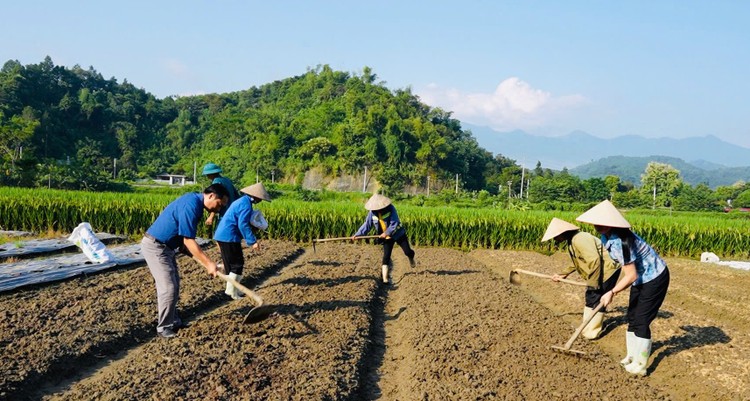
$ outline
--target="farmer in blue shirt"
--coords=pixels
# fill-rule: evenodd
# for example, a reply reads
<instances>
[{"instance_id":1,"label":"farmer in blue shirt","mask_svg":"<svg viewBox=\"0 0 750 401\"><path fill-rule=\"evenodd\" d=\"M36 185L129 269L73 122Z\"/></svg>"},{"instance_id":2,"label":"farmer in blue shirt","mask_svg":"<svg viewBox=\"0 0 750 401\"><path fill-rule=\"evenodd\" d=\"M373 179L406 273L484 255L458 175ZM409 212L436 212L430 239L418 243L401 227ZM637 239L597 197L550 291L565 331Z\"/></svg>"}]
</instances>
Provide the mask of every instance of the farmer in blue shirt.
<instances>
[{"instance_id":1,"label":"farmer in blue shirt","mask_svg":"<svg viewBox=\"0 0 750 401\"><path fill-rule=\"evenodd\" d=\"M220 219L224 214L229 206L240 196L230 179L221 175L222 170L216 163L207 163L203 168L202 175L206 176L211 181L211 185L216 184L222 185L226 190L228 194L228 203L217 212L210 212L205 224L209 227L213 225L215 215L218 214Z\"/></svg>"},{"instance_id":2,"label":"farmer in blue shirt","mask_svg":"<svg viewBox=\"0 0 750 401\"><path fill-rule=\"evenodd\" d=\"M205 267L209 275L216 276L217 266L202 250L195 239L198 225L202 219L204 209L210 212L218 211L228 200L228 194L223 186L215 184L208 187L202 193L188 193L171 202L161 213L145 233L141 243L142 253L154 278L157 292L158 314L157 332L159 336L167 338L175 336L182 323L177 311L180 280L175 256L178 250L191 256Z\"/></svg>"},{"instance_id":3,"label":"farmer in blue shirt","mask_svg":"<svg viewBox=\"0 0 750 401\"><path fill-rule=\"evenodd\" d=\"M265 200L270 202L271 198L261 182L244 188L240 192L248 196L242 196L229 206L226 212L219 222L214 238L219 246L225 271L229 276L238 282L242 279L242 273L244 265L244 258L240 241L244 238L247 245L252 247L252 251L258 251L260 247L253 231L254 228L263 230L267 229L267 223L260 212L253 210L253 205ZM241 293L229 280L226 284L225 293L234 299L241 299Z\"/></svg>"},{"instance_id":4,"label":"farmer in blue shirt","mask_svg":"<svg viewBox=\"0 0 750 401\"><path fill-rule=\"evenodd\" d=\"M602 296L601 301L605 307L611 303L614 295L630 287L630 294L627 315L628 326L626 334L627 356L620 362L629 373L644 376L646 372L652 344L650 325L655 318L666 296L670 280L670 275L666 263L650 245L630 230L631 226L610 201L605 200L578 217L577 221L593 224L602 237L602 242L612 258L622 265L622 277L614 288Z\"/></svg>"},{"instance_id":5,"label":"farmer in blue shirt","mask_svg":"<svg viewBox=\"0 0 750 401\"><path fill-rule=\"evenodd\" d=\"M385 284L389 283L389 268L391 261L391 257L394 244L398 244L402 249L405 255L409 258L410 265L413 269L416 265L414 258L415 252L411 249L406 231L402 226L396 210L388 197L379 194L375 194L365 203L365 208L369 211L364 223L352 237L352 240L369 232L375 226L383 244L382 273L382 279Z\"/></svg>"}]
</instances>

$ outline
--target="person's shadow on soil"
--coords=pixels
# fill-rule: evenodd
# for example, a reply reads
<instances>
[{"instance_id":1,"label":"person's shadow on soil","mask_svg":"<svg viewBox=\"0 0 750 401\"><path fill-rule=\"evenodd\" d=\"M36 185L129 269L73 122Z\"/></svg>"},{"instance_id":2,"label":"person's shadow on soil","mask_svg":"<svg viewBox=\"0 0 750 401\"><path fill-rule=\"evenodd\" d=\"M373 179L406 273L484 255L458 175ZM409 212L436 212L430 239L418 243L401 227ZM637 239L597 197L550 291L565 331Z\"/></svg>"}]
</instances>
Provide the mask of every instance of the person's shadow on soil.
<instances>
[{"instance_id":1,"label":"person's shadow on soil","mask_svg":"<svg viewBox=\"0 0 750 401\"><path fill-rule=\"evenodd\" d=\"M336 267L340 266L343 264L341 262L337 262L320 260L312 260L308 262L308 263L315 266L319 266Z\"/></svg>"},{"instance_id":2,"label":"person's shadow on soil","mask_svg":"<svg viewBox=\"0 0 750 401\"><path fill-rule=\"evenodd\" d=\"M627 325L627 307L623 306L619 306L608 311L605 317L604 326L598 338L602 338L618 327L623 325ZM657 312L657 318L664 319L672 318L674 314L668 311L661 310Z\"/></svg>"},{"instance_id":3,"label":"person's shadow on soil","mask_svg":"<svg viewBox=\"0 0 750 401\"><path fill-rule=\"evenodd\" d=\"M477 273L481 272L477 270L455 270L457 271L449 270L421 270L416 272L410 271L404 273L404 276L411 275L425 275L429 274L436 275L459 275Z\"/></svg>"},{"instance_id":4,"label":"person's shadow on soil","mask_svg":"<svg viewBox=\"0 0 750 401\"><path fill-rule=\"evenodd\" d=\"M385 321L397 320L400 316L407 308L405 307L401 307L395 314L391 316L385 315L384 318Z\"/></svg>"},{"instance_id":5,"label":"person's shadow on soil","mask_svg":"<svg viewBox=\"0 0 750 401\"><path fill-rule=\"evenodd\" d=\"M370 276L348 276L335 279L323 278L312 278L302 275L304 276L298 276L287 279L273 285L276 286L290 284L301 286L321 286L331 287L342 284L358 282L364 280L371 280L374 278Z\"/></svg>"},{"instance_id":6,"label":"person's shadow on soil","mask_svg":"<svg viewBox=\"0 0 750 401\"><path fill-rule=\"evenodd\" d=\"M657 341L653 343L652 350L652 355L656 355L656 351L663 349L654 358L649 368L649 372L655 370L663 359L679 352L698 347L716 344L727 344L732 340L721 328L714 326L701 327L697 326L681 326L680 328L686 332L683 335L671 337L665 341Z\"/></svg>"},{"instance_id":7,"label":"person's shadow on soil","mask_svg":"<svg viewBox=\"0 0 750 401\"><path fill-rule=\"evenodd\" d=\"M307 315L320 311L332 311L343 308L368 308L368 303L363 301L339 300L332 301L320 301L302 304L271 304L273 310L272 315L281 315L288 316L302 325L306 329L302 331L295 331L279 336L285 338L300 338L309 335L319 334L319 330L313 325L308 322ZM246 311L249 312L251 308Z\"/></svg>"}]
</instances>

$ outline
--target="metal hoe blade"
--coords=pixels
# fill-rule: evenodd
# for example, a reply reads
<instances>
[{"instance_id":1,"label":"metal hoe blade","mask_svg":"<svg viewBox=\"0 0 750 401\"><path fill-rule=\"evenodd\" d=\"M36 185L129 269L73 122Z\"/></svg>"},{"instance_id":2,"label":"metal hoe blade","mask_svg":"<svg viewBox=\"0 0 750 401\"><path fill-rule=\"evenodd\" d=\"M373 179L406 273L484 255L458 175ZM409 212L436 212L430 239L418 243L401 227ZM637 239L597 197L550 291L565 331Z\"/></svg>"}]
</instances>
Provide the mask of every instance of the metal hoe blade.
<instances>
[{"instance_id":1,"label":"metal hoe blade","mask_svg":"<svg viewBox=\"0 0 750 401\"><path fill-rule=\"evenodd\" d=\"M511 270L509 277L509 282L512 284L516 285L520 285L521 283L520 274L515 270Z\"/></svg>"},{"instance_id":2,"label":"metal hoe blade","mask_svg":"<svg viewBox=\"0 0 750 401\"><path fill-rule=\"evenodd\" d=\"M251 309L244 318L243 323L248 324L256 323L266 319L275 311L272 305L261 305Z\"/></svg>"},{"instance_id":3,"label":"metal hoe blade","mask_svg":"<svg viewBox=\"0 0 750 401\"><path fill-rule=\"evenodd\" d=\"M558 351L558 352L567 353L575 355L582 356L586 355L586 352L578 350L572 349L567 349L561 346L551 346L552 349Z\"/></svg>"}]
</instances>

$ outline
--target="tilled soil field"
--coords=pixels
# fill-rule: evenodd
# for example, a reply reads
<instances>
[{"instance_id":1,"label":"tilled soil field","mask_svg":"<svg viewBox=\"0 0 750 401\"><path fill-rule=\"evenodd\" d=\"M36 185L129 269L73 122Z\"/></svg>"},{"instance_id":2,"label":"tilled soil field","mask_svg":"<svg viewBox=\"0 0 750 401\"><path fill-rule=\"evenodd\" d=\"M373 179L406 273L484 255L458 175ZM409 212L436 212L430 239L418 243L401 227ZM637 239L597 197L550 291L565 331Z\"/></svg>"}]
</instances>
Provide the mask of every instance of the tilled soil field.
<instances>
[{"instance_id":1,"label":"tilled soil field","mask_svg":"<svg viewBox=\"0 0 750 401\"><path fill-rule=\"evenodd\" d=\"M580 321L584 289L525 276L521 286L513 286L507 280L510 269L521 268L551 274L565 266L567 254L559 253L550 256L529 252L479 250L468 253L447 249L417 248L418 267L410 269L399 249L394 250L393 285L379 283L379 246L332 243L317 246L316 252L288 242L265 241L262 253L248 255L244 282L275 307L275 314L260 323L245 325L241 321L252 305L249 299L232 301L222 293L223 281L211 278L193 261L181 257L181 316L191 325L169 340L155 335L156 308L154 283L145 265L47 285L0 294L1 352L0 399L123 400L245 400L489 400L586 399L607 400L741 400L750 399L750 351L749 272L679 259L667 259L673 276L670 291L653 328L655 346L647 378L630 376L617 364L624 351L624 318L626 294L619 295L605 322L605 337L595 341L578 340L572 347L588 352L584 358L554 352L549 346L565 344Z\"/></svg>"}]
</instances>

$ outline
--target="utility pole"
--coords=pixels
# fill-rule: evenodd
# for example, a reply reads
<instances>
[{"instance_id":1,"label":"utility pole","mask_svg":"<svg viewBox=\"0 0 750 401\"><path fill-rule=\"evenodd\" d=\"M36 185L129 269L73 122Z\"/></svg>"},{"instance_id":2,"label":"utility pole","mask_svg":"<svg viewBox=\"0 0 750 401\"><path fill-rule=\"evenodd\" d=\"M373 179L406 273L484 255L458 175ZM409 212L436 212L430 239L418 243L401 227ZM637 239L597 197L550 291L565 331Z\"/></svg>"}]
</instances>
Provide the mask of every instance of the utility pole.
<instances>
[{"instance_id":1,"label":"utility pole","mask_svg":"<svg viewBox=\"0 0 750 401\"><path fill-rule=\"evenodd\" d=\"M366 192L367 182L367 167L365 164L364 169L363 185L362 192L364 193Z\"/></svg>"},{"instance_id":2,"label":"utility pole","mask_svg":"<svg viewBox=\"0 0 750 401\"><path fill-rule=\"evenodd\" d=\"M512 181L510 180L507 182L508 186L508 196L509 202L511 199L511 189Z\"/></svg>"},{"instance_id":3,"label":"utility pole","mask_svg":"<svg viewBox=\"0 0 750 401\"><path fill-rule=\"evenodd\" d=\"M272 183L275 183L275 169L272 169L272 173L271 171L272 177Z\"/></svg>"},{"instance_id":4,"label":"utility pole","mask_svg":"<svg viewBox=\"0 0 750 401\"><path fill-rule=\"evenodd\" d=\"M520 194L519 198L522 199L523 199L524 182L525 182L524 175L525 169L522 165L522 172L521 183Z\"/></svg>"},{"instance_id":5,"label":"utility pole","mask_svg":"<svg viewBox=\"0 0 750 401\"><path fill-rule=\"evenodd\" d=\"M116 179L117 175L117 160L115 157L113 160L113 179Z\"/></svg>"},{"instance_id":6,"label":"utility pole","mask_svg":"<svg viewBox=\"0 0 750 401\"><path fill-rule=\"evenodd\" d=\"M527 179L526 192L526 199L528 200L529 195L530 179L531 178Z\"/></svg>"},{"instance_id":7,"label":"utility pole","mask_svg":"<svg viewBox=\"0 0 750 401\"><path fill-rule=\"evenodd\" d=\"M455 193L458 194L458 182L459 174L456 174L455 183Z\"/></svg>"}]
</instances>

